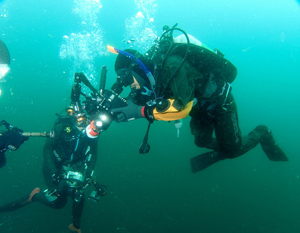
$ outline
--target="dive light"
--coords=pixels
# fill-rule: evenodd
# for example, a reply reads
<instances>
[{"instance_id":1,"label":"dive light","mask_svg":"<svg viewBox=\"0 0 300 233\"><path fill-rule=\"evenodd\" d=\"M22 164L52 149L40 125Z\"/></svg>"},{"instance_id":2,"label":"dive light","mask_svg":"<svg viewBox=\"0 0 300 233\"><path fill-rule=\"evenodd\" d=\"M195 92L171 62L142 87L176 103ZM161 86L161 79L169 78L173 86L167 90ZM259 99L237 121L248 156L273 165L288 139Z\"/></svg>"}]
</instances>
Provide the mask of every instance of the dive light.
<instances>
[{"instance_id":1,"label":"dive light","mask_svg":"<svg viewBox=\"0 0 300 233\"><path fill-rule=\"evenodd\" d=\"M48 131L50 132L43 131L45 132L23 132L22 134L23 136L32 137L43 137L54 138L55 134L54 135L54 131Z\"/></svg>"}]
</instances>

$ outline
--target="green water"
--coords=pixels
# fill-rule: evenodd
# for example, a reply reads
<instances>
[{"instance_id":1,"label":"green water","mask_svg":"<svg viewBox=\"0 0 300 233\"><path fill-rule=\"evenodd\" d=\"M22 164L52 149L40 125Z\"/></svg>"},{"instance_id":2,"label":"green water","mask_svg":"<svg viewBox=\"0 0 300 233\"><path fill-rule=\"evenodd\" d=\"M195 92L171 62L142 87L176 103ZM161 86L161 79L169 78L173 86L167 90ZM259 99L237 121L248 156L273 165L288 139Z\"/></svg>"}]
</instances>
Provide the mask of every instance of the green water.
<instances>
[{"instance_id":1,"label":"green water","mask_svg":"<svg viewBox=\"0 0 300 233\"><path fill-rule=\"evenodd\" d=\"M98 85L101 65L108 66L108 76L107 87L111 86L115 79L114 66L115 55L107 53L104 47L108 44L123 49L132 45L125 42L133 36L141 36L132 34L138 27L130 31L131 17L135 17L138 11L143 12L145 19L140 25L151 29L153 33L161 34L163 25L179 23L179 27L200 40L211 48L219 48L238 69L238 76L232 85L239 112L240 128L244 135L260 124L265 124L272 130L277 141L290 159L287 163L269 161L259 146L238 159L221 161L200 173L191 174L189 159L207 150L195 147L189 128L189 118L184 119L184 125L177 139L174 123L155 122L149 136L151 151L146 155L140 155L138 151L148 123L143 120L119 124L114 123L99 139L99 157L95 171L98 181L109 186L109 193L96 204L87 200L82 219L82 232L132 233L289 233L299 232L300 203L299 140L300 127L299 92L300 9L297 1L287 0L246 2L234 0L191 1L173 0L144 1L144 8L137 8L142 1L125 0L101 1L102 8L96 12L82 7L89 1L77 0L82 14L76 13L76 2L72 0L37 1L33 0L13 1L0 1L0 39L6 43L11 53L11 71L0 85L0 119L4 119L26 131L43 131L51 129L56 118L55 114L64 109L68 101L75 71L84 71L94 85ZM0 170L1 183L0 202L4 203L14 200L26 194L36 187L46 188L42 175L42 151L45 138L32 138L15 152L7 153L7 165ZM67 227L71 221L71 199L63 210L54 210L36 203L14 212L0 214L0 233L24 233L68 232ZM87 41L91 53L86 54L91 60L70 55L63 59L60 55L62 45L67 43L65 36L71 39L72 33L85 35L93 31L98 42L92 45ZM148 23L147 12L155 21ZM98 1L94 1L93 7L99 7ZM141 49L140 44L132 44Z\"/></svg>"}]
</instances>

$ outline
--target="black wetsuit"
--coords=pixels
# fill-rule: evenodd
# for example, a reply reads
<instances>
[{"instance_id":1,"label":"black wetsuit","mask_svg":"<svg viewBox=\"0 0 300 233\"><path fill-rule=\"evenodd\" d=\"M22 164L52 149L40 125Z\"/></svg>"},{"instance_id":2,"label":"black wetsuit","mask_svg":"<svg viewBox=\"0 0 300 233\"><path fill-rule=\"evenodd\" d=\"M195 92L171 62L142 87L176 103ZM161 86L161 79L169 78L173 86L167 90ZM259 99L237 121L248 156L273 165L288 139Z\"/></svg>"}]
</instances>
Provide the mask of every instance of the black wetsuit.
<instances>
[{"instance_id":1,"label":"black wetsuit","mask_svg":"<svg viewBox=\"0 0 300 233\"><path fill-rule=\"evenodd\" d=\"M187 59L170 84L169 89L169 97L179 101L179 109L184 107L189 101L193 100L193 107L189 114L192 118L190 124L192 134L195 136L195 144L199 147L209 148L215 151L222 152L224 158L233 158L243 154L257 145L260 141L260 135L256 134L251 134L242 138L238 122L237 108L231 90L231 85L217 72L212 72L199 61L191 64ZM182 57L177 55L171 55L166 61L162 78L166 84L170 78L169 70L176 70L182 62ZM196 67L197 63L201 63L203 67ZM269 132L265 126L264 134ZM212 137L215 132L215 138ZM250 135L251 139L247 139Z\"/></svg>"},{"instance_id":2,"label":"black wetsuit","mask_svg":"<svg viewBox=\"0 0 300 233\"><path fill-rule=\"evenodd\" d=\"M183 58L180 54L170 55L167 59L159 77L165 84L170 83L164 94L164 98L176 99L178 104L178 109L183 109L189 101L194 100L192 109L189 114L192 118L190 124L191 131L195 138L195 144L199 147L212 149L213 151L208 154L203 154L203 159L192 160L192 169L194 172L199 171L219 160L227 158L234 158L239 156L254 148L257 144L261 143L263 149L271 161L287 161L288 159L276 143L270 130L264 125L259 125L247 135L242 137L238 121L237 107L231 91L231 86L227 79L233 81L237 73L233 65L228 66L230 62L222 58L219 63L210 64L213 60L205 60L206 56L196 56L203 51L197 51L195 46L194 53L189 54L179 71L178 68L182 64ZM225 66L230 67L225 70ZM197 158L201 158L200 154ZM213 136L214 132L215 138Z\"/></svg>"},{"instance_id":3,"label":"black wetsuit","mask_svg":"<svg viewBox=\"0 0 300 233\"><path fill-rule=\"evenodd\" d=\"M41 193L34 195L32 201L37 201L53 208L57 208L58 209L64 207L67 202L67 197L71 196L73 200L72 212L73 216L73 225L80 230L80 221L83 209L84 201L84 194L81 189L83 187L73 187L69 185L67 181L61 178L66 169L70 168L74 170L82 172L85 176L85 180L91 178L97 159L97 139L92 139L86 136L85 132L78 129L72 121L72 119L67 117L59 119L55 126L54 133L55 131L55 140L48 139L44 147L44 158L43 171L45 180L50 190L56 189L58 193L55 193L51 196Z\"/></svg>"},{"instance_id":4,"label":"black wetsuit","mask_svg":"<svg viewBox=\"0 0 300 233\"><path fill-rule=\"evenodd\" d=\"M211 149L217 152L222 152L225 158L235 158L249 151L260 143L260 139L264 134L268 134L268 129L264 126L259 126L252 131L247 135L242 137L238 120L237 107L232 93L229 93L226 98L221 95L214 99L199 98L199 100L190 113L191 118L190 125L191 131L195 138L195 143L198 147ZM213 137L213 133L215 133L215 138Z\"/></svg>"}]
</instances>

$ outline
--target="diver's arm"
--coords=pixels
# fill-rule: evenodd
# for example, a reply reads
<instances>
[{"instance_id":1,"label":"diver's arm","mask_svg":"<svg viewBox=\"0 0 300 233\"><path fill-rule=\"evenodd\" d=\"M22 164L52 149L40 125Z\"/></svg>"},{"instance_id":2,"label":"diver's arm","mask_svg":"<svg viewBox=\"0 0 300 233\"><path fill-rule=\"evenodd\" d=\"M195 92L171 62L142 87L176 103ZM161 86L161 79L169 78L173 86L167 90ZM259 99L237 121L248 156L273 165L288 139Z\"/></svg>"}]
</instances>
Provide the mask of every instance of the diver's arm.
<instances>
[{"instance_id":1,"label":"diver's arm","mask_svg":"<svg viewBox=\"0 0 300 233\"><path fill-rule=\"evenodd\" d=\"M49 188L54 188L55 185L53 181L54 181L53 178L55 174L57 174L58 170L55 163L53 151L54 145L54 140L52 139L47 139L47 140L44 146L43 151L44 162L43 163L43 173L45 181Z\"/></svg>"},{"instance_id":2,"label":"diver's arm","mask_svg":"<svg viewBox=\"0 0 300 233\"><path fill-rule=\"evenodd\" d=\"M160 100L157 104L149 106L149 105L144 106L140 106L135 104L131 101L127 101L128 105L125 107L113 109L111 111L114 116L115 114L115 120L118 122L124 122L140 118L145 118L149 121L152 122L155 120L169 121L181 119L187 117L193 106L193 101L188 102L184 107L177 107L177 101L173 99L168 100L164 99L165 100Z\"/></svg>"}]
</instances>

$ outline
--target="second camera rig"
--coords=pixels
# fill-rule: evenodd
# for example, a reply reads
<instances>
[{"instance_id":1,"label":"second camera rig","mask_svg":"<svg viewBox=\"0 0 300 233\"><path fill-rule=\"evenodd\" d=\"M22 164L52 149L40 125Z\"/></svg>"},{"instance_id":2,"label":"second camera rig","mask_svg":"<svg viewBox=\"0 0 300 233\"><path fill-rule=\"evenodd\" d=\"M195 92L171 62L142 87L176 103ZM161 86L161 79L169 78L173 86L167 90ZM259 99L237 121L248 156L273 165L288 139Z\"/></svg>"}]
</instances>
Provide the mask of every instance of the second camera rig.
<instances>
[{"instance_id":1,"label":"second camera rig","mask_svg":"<svg viewBox=\"0 0 300 233\"><path fill-rule=\"evenodd\" d=\"M117 92L105 89L107 68L103 65L101 72L101 76L100 81L99 90L93 87L87 78L83 73L75 73L74 82L71 93L71 104L67 112L71 115L75 115L77 119L82 115L79 115L85 111L88 115L93 122L94 120L93 127L97 127L99 131L106 130L111 123L113 119L113 115L111 113L111 109L123 107L127 106L126 100L120 96ZM81 87L81 83L82 83L93 92L89 95L82 92ZM81 104L80 97L81 95L85 97L85 101L82 101L83 104Z\"/></svg>"}]
</instances>

